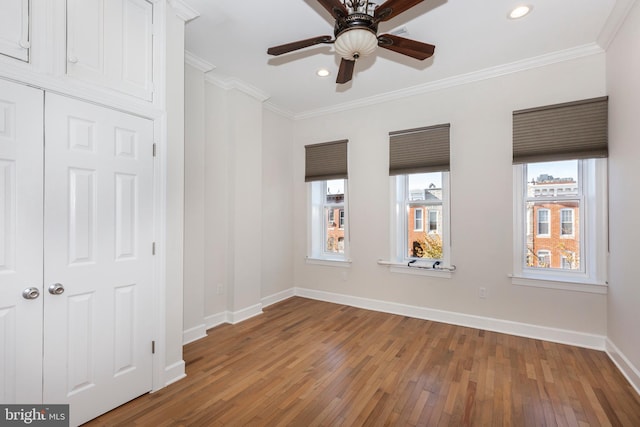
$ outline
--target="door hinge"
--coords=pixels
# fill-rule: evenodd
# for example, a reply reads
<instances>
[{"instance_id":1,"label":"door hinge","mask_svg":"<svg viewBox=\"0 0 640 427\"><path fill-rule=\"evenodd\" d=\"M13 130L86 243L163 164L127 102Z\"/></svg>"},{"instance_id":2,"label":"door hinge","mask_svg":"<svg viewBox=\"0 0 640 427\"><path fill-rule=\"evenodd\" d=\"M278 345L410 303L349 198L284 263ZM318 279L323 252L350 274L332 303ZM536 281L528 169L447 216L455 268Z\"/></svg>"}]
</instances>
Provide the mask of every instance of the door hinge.
<instances>
[{"instance_id":1,"label":"door hinge","mask_svg":"<svg viewBox=\"0 0 640 427\"><path fill-rule=\"evenodd\" d=\"M155 341L152 341L151 350L153 355L154 353L155 355Z\"/></svg>"},{"instance_id":2,"label":"door hinge","mask_svg":"<svg viewBox=\"0 0 640 427\"><path fill-rule=\"evenodd\" d=\"M153 143L152 148L152 153L153 157L156 157L157 153L157 144L155 143Z\"/></svg>"},{"instance_id":3,"label":"door hinge","mask_svg":"<svg viewBox=\"0 0 640 427\"><path fill-rule=\"evenodd\" d=\"M155 255L156 253L156 244L154 241L152 244L152 255Z\"/></svg>"}]
</instances>

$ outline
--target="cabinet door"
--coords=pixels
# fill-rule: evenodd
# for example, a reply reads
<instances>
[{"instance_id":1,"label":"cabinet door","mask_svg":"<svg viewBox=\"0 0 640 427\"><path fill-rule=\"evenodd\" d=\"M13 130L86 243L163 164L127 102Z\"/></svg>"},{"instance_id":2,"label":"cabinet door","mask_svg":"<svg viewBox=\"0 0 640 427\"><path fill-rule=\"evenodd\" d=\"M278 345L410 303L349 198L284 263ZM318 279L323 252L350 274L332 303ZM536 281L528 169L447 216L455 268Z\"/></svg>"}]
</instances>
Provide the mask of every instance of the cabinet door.
<instances>
[{"instance_id":1,"label":"cabinet door","mask_svg":"<svg viewBox=\"0 0 640 427\"><path fill-rule=\"evenodd\" d=\"M45 229L44 246L45 254L44 275L46 287L58 284L59 293L46 293L44 307L44 401L48 403L70 403L71 425L80 424L148 391L152 388L152 366L153 238L153 123L149 120L54 94L47 94L45 112Z\"/></svg>"},{"instance_id":2,"label":"cabinet door","mask_svg":"<svg viewBox=\"0 0 640 427\"><path fill-rule=\"evenodd\" d=\"M43 237L43 142L42 135L43 93L39 90L0 80L0 399L0 403L39 403L42 399L42 377L43 265L42 241Z\"/></svg>"},{"instance_id":3,"label":"cabinet door","mask_svg":"<svg viewBox=\"0 0 640 427\"><path fill-rule=\"evenodd\" d=\"M67 0L67 74L73 77L151 101L153 89L152 57L153 33L153 6L148 0Z\"/></svg>"},{"instance_id":4,"label":"cabinet door","mask_svg":"<svg viewBox=\"0 0 640 427\"><path fill-rule=\"evenodd\" d=\"M25 61L29 61L29 0L2 0L0 3L0 53L9 56Z\"/></svg>"}]
</instances>

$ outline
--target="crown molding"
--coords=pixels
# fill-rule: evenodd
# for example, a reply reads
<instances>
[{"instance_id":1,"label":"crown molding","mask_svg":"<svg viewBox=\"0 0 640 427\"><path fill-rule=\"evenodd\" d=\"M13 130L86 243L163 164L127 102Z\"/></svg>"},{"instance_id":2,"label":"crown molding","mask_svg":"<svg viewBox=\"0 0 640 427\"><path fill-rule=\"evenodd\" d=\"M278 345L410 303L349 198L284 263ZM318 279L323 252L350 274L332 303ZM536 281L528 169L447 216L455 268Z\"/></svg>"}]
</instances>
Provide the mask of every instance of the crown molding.
<instances>
[{"instance_id":1,"label":"crown molding","mask_svg":"<svg viewBox=\"0 0 640 427\"><path fill-rule=\"evenodd\" d=\"M182 0L168 0L168 4L173 8L177 16L185 22L188 22L200 16L200 13L194 9Z\"/></svg>"},{"instance_id":2,"label":"crown molding","mask_svg":"<svg viewBox=\"0 0 640 427\"><path fill-rule=\"evenodd\" d=\"M256 99L261 102L263 102L270 98L270 95L265 92L238 79L234 78L228 78L224 79L217 76L207 74L205 77L205 81L215 85L225 90L237 90L246 94Z\"/></svg>"},{"instance_id":3,"label":"crown molding","mask_svg":"<svg viewBox=\"0 0 640 427\"><path fill-rule=\"evenodd\" d=\"M187 50L185 50L184 57L185 63L195 68L204 73L211 71L216 68L216 67L203 59L199 57Z\"/></svg>"},{"instance_id":4,"label":"crown molding","mask_svg":"<svg viewBox=\"0 0 640 427\"><path fill-rule=\"evenodd\" d=\"M294 120L296 115L292 112L288 110L281 108L273 103L268 101L263 104L265 109L273 112L277 114L286 118Z\"/></svg>"},{"instance_id":5,"label":"crown molding","mask_svg":"<svg viewBox=\"0 0 640 427\"><path fill-rule=\"evenodd\" d=\"M453 87L481 81L540 67L593 55L605 53L603 49L595 43L584 45L531 58L456 76L403 89L328 107L300 113L293 116L295 120L305 119L368 106L401 99L412 96L436 91Z\"/></svg>"},{"instance_id":6,"label":"crown molding","mask_svg":"<svg viewBox=\"0 0 640 427\"><path fill-rule=\"evenodd\" d=\"M602 47L606 51L615 38L618 32L632 8L637 2L637 0L617 0L614 5L613 9L609 15L597 39L598 45Z\"/></svg>"}]
</instances>

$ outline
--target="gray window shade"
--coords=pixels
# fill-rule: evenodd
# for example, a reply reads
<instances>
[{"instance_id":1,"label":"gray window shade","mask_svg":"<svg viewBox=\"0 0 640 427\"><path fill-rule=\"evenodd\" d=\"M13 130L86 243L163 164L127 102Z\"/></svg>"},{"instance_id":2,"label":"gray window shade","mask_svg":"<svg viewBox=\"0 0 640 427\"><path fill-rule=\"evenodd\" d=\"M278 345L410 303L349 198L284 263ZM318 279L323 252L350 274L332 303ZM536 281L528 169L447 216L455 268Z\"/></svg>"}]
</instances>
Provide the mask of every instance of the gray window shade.
<instances>
[{"instance_id":1,"label":"gray window shade","mask_svg":"<svg viewBox=\"0 0 640 427\"><path fill-rule=\"evenodd\" d=\"M348 178L347 154L347 146L348 140L336 141L305 146L305 182L335 179L344 179Z\"/></svg>"},{"instance_id":2,"label":"gray window shade","mask_svg":"<svg viewBox=\"0 0 640 427\"><path fill-rule=\"evenodd\" d=\"M608 157L608 97L601 97L592 99L523 110L513 111L513 163L523 163L587 158Z\"/></svg>"},{"instance_id":3,"label":"gray window shade","mask_svg":"<svg viewBox=\"0 0 640 427\"><path fill-rule=\"evenodd\" d=\"M389 175L395 175L440 171L449 171L450 155L450 123L428 127L394 132L390 132L389 157Z\"/></svg>"}]
</instances>

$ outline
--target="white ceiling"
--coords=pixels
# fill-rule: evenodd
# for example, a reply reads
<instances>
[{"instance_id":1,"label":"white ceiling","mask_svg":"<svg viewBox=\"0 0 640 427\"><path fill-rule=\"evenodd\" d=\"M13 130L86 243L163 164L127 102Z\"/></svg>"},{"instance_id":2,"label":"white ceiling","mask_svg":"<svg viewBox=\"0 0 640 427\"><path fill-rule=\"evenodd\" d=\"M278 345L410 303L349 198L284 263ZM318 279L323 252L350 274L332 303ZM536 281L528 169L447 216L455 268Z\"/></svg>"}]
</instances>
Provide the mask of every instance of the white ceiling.
<instances>
[{"instance_id":1,"label":"white ceiling","mask_svg":"<svg viewBox=\"0 0 640 427\"><path fill-rule=\"evenodd\" d=\"M523 2L517 0L426 0L389 21L379 24L379 34L405 29L404 37L436 45L435 56L424 61L419 61L379 47L372 56L358 60L352 81L341 86L334 83L340 61L330 45L319 45L276 57L266 55L268 47L321 35L333 35L333 17L315 0L183 0L201 15L186 25L186 49L190 53L214 66L208 74L218 81L228 84L232 83L268 96L271 107L295 117L378 98L383 98L477 75L489 75L597 52L601 49L635 0L532 0L524 2L534 7L528 16L518 20L507 19L508 11ZM332 74L325 78L316 77L319 68L328 68Z\"/></svg>"}]
</instances>

